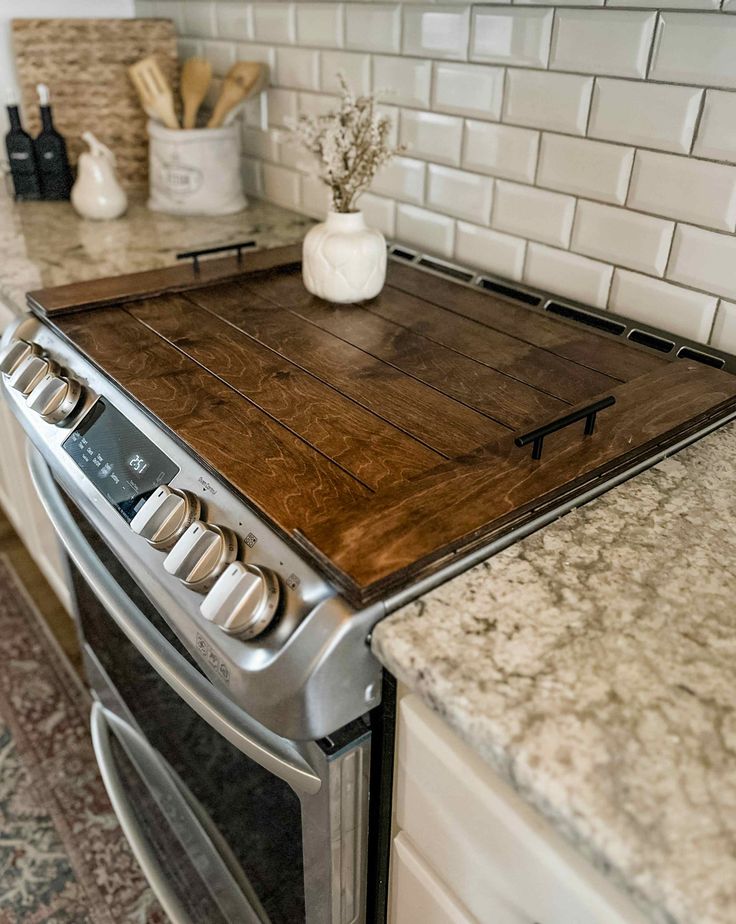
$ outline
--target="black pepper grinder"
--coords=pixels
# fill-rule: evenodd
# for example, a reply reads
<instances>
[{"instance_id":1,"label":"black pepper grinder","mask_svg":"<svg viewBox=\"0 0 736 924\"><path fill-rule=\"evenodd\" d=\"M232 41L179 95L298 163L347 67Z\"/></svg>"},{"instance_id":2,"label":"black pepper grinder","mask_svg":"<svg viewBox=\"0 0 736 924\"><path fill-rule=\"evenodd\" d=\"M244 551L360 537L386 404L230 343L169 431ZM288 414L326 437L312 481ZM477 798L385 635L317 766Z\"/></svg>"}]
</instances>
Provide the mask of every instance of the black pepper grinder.
<instances>
[{"instance_id":1,"label":"black pepper grinder","mask_svg":"<svg viewBox=\"0 0 736 924\"><path fill-rule=\"evenodd\" d=\"M40 178L42 198L48 200L69 200L73 179L64 138L54 127L49 97L48 87L44 84L38 84L37 89L39 98L42 129L34 143Z\"/></svg>"},{"instance_id":2,"label":"black pepper grinder","mask_svg":"<svg viewBox=\"0 0 736 924\"><path fill-rule=\"evenodd\" d=\"M33 140L30 136L22 127L18 106L9 98L7 109L10 125L10 129L5 137L6 150L10 166L16 200L37 200L41 198L41 191Z\"/></svg>"}]
</instances>

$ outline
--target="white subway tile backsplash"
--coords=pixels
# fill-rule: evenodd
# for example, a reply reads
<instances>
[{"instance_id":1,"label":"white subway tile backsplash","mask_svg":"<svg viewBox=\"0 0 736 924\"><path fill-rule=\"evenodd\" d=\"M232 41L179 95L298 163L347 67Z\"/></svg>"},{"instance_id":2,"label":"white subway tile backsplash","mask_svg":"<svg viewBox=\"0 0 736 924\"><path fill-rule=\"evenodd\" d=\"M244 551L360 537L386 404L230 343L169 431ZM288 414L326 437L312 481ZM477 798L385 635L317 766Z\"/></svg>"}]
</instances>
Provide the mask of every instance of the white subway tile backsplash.
<instances>
[{"instance_id":1,"label":"white subway tile backsplash","mask_svg":"<svg viewBox=\"0 0 736 924\"><path fill-rule=\"evenodd\" d=\"M300 179L300 209L308 215L319 220L323 220L330 206L330 197L328 188L316 176L302 175Z\"/></svg>"},{"instance_id":2,"label":"white subway tile backsplash","mask_svg":"<svg viewBox=\"0 0 736 924\"><path fill-rule=\"evenodd\" d=\"M241 174L244 190L247 195L259 196L263 196L262 169L262 165L261 161L247 157L241 157Z\"/></svg>"},{"instance_id":3,"label":"white subway tile backsplash","mask_svg":"<svg viewBox=\"0 0 736 924\"><path fill-rule=\"evenodd\" d=\"M539 142L539 132L505 125L471 120L466 120L465 129L462 165L469 169L508 179L532 183L535 175Z\"/></svg>"},{"instance_id":4,"label":"white subway tile backsplash","mask_svg":"<svg viewBox=\"0 0 736 924\"><path fill-rule=\"evenodd\" d=\"M622 205L626 198L634 154L634 148L566 136L543 133L537 173L537 185Z\"/></svg>"},{"instance_id":5,"label":"white subway tile backsplash","mask_svg":"<svg viewBox=\"0 0 736 924\"><path fill-rule=\"evenodd\" d=\"M509 70L507 74L507 82L502 121L526 126L581 135L585 134L593 82L592 77L531 71Z\"/></svg>"},{"instance_id":6,"label":"white subway tile backsplash","mask_svg":"<svg viewBox=\"0 0 736 924\"><path fill-rule=\"evenodd\" d=\"M666 275L669 279L732 299L736 297L736 238L731 235L719 234L686 225L678 225L675 234L671 257Z\"/></svg>"},{"instance_id":7,"label":"white subway tile backsplash","mask_svg":"<svg viewBox=\"0 0 736 924\"><path fill-rule=\"evenodd\" d=\"M311 93L299 93L297 99L297 105L299 114L318 116L324 115L336 109L339 104L339 98L330 95Z\"/></svg>"},{"instance_id":8,"label":"white subway tile backsplash","mask_svg":"<svg viewBox=\"0 0 736 924\"><path fill-rule=\"evenodd\" d=\"M219 2L214 5L215 9L217 28L217 34L220 38L235 41L249 40L253 38L253 30L250 4L242 2Z\"/></svg>"},{"instance_id":9,"label":"white subway tile backsplash","mask_svg":"<svg viewBox=\"0 0 736 924\"><path fill-rule=\"evenodd\" d=\"M526 248L526 240L461 221L457 221L455 251L455 259L462 264L517 281L521 279Z\"/></svg>"},{"instance_id":10,"label":"white subway tile backsplash","mask_svg":"<svg viewBox=\"0 0 736 924\"><path fill-rule=\"evenodd\" d=\"M451 218L415 206L404 204L398 204L396 211L396 236L400 241L448 258L452 257L454 240L454 222Z\"/></svg>"},{"instance_id":11,"label":"white subway tile backsplash","mask_svg":"<svg viewBox=\"0 0 736 924\"><path fill-rule=\"evenodd\" d=\"M591 137L627 143L679 153L689 153L703 91L695 88L600 78L595 83L588 134Z\"/></svg>"},{"instance_id":12,"label":"white subway tile backsplash","mask_svg":"<svg viewBox=\"0 0 736 924\"><path fill-rule=\"evenodd\" d=\"M430 102L432 63L428 60L394 57L375 56L373 60L373 88L388 103L429 108Z\"/></svg>"},{"instance_id":13,"label":"white subway tile backsplash","mask_svg":"<svg viewBox=\"0 0 736 924\"><path fill-rule=\"evenodd\" d=\"M342 74L355 93L364 94L370 92L371 60L370 55L349 52L333 51L325 51L321 53L320 76L320 87L325 92L335 94L340 93L340 84L337 75Z\"/></svg>"},{"instance_id":14,"label":"white subway tile backsplash","mask_svg":"<svg viewBox=\"0 0 736 924\"><path fill-rule=\"evenodd\" d=\"M406 145L408 154L451 165L459 165L461 153L463 120L459 118L435 113L404 110L401 115L399 138L402 144Z\"/></svg>"},{"instance_id":15,"label":"white subway tile backsplash","mask_svg":"<svg viewBox=\"0 0 736 924\"><path fill-rule=\"evenodd\" d=\"M342 47L344 32L344 8L342 3L331 2L313 3L296 3L296 40L300 45L329 48Z\"/></svg>"},{"instance_id":16,"label":"white subway tile backsplash","mask_svg":"<svg viewBox=\"0 0 736 924\"><path fill-rule=\"evenodd\" d=\"M679 13L667 11L660 13L661 24L658 30L649 77L653 79L713 87L736 87L736 18L723 13Z\"/></svg>"},{"instance_id":17,"label":"white subway tile backsplash","mask_svg":"<svg viewBox=\"0 0 736 924\"><path fill-rule=\"evenodd\" d=\"M184 33L188 36L211 38L217 34L216 28L215 5L207 0L190 0L182 5Z\"/></svg>"},{"instance_id":18,"label":"white subway tile backsplash","mask_svg":"<svg viewBox=\"0 0 736 924\"><path fill-rule=\"evenodd\" d=\"M729 353L736 353L736 303L720 300L710 342L715 347Z\"/></svg>"},{"instance_id":19,"label":"white subway tile backsplash","mask_svg":"<svg viewBox=\"0 0 736 924\"><path fill-rule=\"evenodd\" d=\"M345 10L345 47L365 51L399 53L401 45L401 8L399 4L385 4L384 3L347 3Z\"/></svg>"},{"instance_id":20,"label":"white subway tile backsplash","mask_svg":"<svg viewBox=\"0 0 736 924\"><path fill-rule=\"evenodd\" d=\"M470 57L474 60L528 67L547 67L553 18L553 9L526 7L481 7L474 8L473 31Z\"/></svg>"},{"instance_id":21,"label":"white subway tile backsplash","mask_svg":"<svg viewBox=\"0 0 736 924\"><path fill-rule=\"evenodd\" d=\"M403 44L402 49L404 54L438 58L463 59L467 58L470 23L470 6L433 5L429 6L405 4L403 11Z\"/></svg>"},{"instance_id":22,"label":"white subway tile backsplash","mask_svg":"<svg viewBox=\"0 0 736 924\"><path fill-rule=\"evenodd\" d=\"M203 51L203 41L194 39L179 38L177 42L177 52L179 60L183 61L190 57L201 56Z\"/></svg>"},{"instance_id":23,"label":"white subway tile backsplash","mask_svg":"<svg viewBox=\"0 0 736 924\"><path fill-rule=\"evenodd\" d=\"M693 155L728 161L736 163L736 94L732 92L713 90L707 90L705 102L697 137L693 149Z\"/></svg>"},{"instance_id":24,"label":"white subway tile backsplash","mask_svg":"<svg viewBox=\"0 0 736 924\"><path fill-rule=\"evenodd\" d=\"M422 205L424 199L426 166L425 162L405 157L396 157L391 162L380 169L373 182L371 188L377 193L400 200Z\"/></svg>"},{"instance_id":25,"label":"white subway tile backsplash","mask_svg":"<svg viewBox=\"0 0 736 924\"><path fill-rule=\"evenodd\" d=\"M434 65L434 85L432 105L435 110L457 114L496 120L500 118L503 99L504 77L504 69L499 67L443 62L439 62Z\"/></svg>"},{"instance_id":26,"label":"white subway tile backsplash","mask_svg":"<svg viewBox=\"0 0 736 924\"><path fill-rule=\"evenodd\" d=\"M551 69L642 78L646 76L646 70L657 14L653 12L644 13L631 11L557 9L549 63Z\"/></svg>"},{"instance_id":27,"label":"white subway tile backsplash","mask_svg":"<svg viewBox=\"0 0 736 924\"><path fill-rule=\"evenodd\" d=\"M279 127L285 126L288 120L296 119L297 113L297 95L295 91L282 89L270 88L267 92L267 100L269 124Z\"/></svg>"},{"instance_id":28,"label":"white subway tile backsplash","mask_svg":"<svg viewBox=\"0 0 736 924\"><path fill-rule=\"evenodd\" d=\"M609 303L610 310L633 319L700 342L706 342L710 332L716 307L717 299L712 296L687 290L653 278L617 268L614 274Z\"/></svg>"},{"instance_id":29,"label":"white subway tile backsplash","mask_svg":"<svg viewBox=\"0 0 736 924\"><path fill-rule=\"evenodd\" d=\"M263 193L267 198L288 209L295 209L299 207L300 201L300 174L292 170L266 163L262 163Z\"/></svg>"},{"instance_id":30,"label":"white subway tile backsplash","mask_svg":"<svg viewBox=\"0 0 736 924\"><path fill-rule=\"evenodd\" d=\"M485 224L489 223L493 190L493 181L488 177L448 167L431 164L428 168L427 206L438 211L471 221Z\"/></svg>"},{"instance_id":31,"label":"white subway tile backsplash","mask_svg":"<svg viewBox=\"0 0 736 924\"><path fill-rule=\"evenodd\" d=\"M224 77L230 68L234 64L236 57L236 47L232 42L220 41L205 41L203 44L203 52L205 57L211 62L213 74L218 77Z\"/></svg>"},{"instance_id":32,"label":"white subway tile backsplash","mask_svg":"<svg viewBox=\"0 0 736 924\"><path fill-rule=\"evenodd\" d=\"M675 155L654 153L640 150L636 155L628 203L630 207L651 213L679 219L719 229L733 231L736 224L736 167L727 166Z\"/></svg>"},{"instance_id":33,"label":"white subway tile backsplash","mask_svg":"<svg viewBox=\"0 0 736 924\"><path fill-rule=\"evenodd\" d=\"M252 128L247 126L243 126L242 133L242 149L244 154L250 157L273 162L278 160L278 146L275 140L273 131L264 131L257 128Z\"/></svg>"},{"instance_id":34,"label":"white subway tile backsplash","mask_svg":"<svg viewBox=\"0 0 736 924\"><path fill-rule=\"evenodd\" d=\"M153 0L152 7L152 15L159 18L171 19L175 24L177 31L181 34L185 32L185 26L183 4L180 0ZM136 15L142 15L137 13L138 5L136 2Z\"/></svg>"},{"instance_id":35,"label":"white subway tile backsplash","mask_svg":"<svg viewBox=\"0 0 736 924\"><path fill-rule=\"evenodd\" d=\"M282 44L289 44L294 43L296 36L296 21L294 4L285 2L257 2L252 5L253 29L254 38L259 42L270 42Z\"/></svg>"},{"instance_id":36,"label":"white subway tile backsplash","mask_svg":"<svg viewBox=\"0 0 736 924\"><path fill-rule=\"evenodd\" d=\"M640 271L662 276L666 266L675 223L623 209L588 201L580 200L577 206L570 248L581 254Z\"/></svg>"},{"instance_id":37,"label":"white subway tile backsplash","mask_svg":"<svg viewBox=\"0 0 736 924\"><path fill-rule=\"evenodd\" d=\"M276 53L276 65L275 82L282 87L290 87L315 91L320 88L319 59L319 52L309 49L294 48L286 46L277 48Z\"/></svg>"},{"instance_id":38,"label":"white subway tile backsplash","mask_svg":"<svg viewBox=\"0 0 736 924\"><path fill-rule=\"evenodd\" d=\"M237 60L258 61L267 64L272 76L276 63L276 50L273 46L250 43L237 43L236 48Z\"/></svg>"},{"instance_id":39,"label":"white subway tile backsplash","mask_svg":"<svg viewBox=\"0 0 736 924\"><path fill-rule=\"evenodd\" d=\"M527 285L600 308L605 308L613 267L588 258L539 244L530 242L528 246L523 276L523 280Z\"/></svg>"},{"instance_id":40,"label":"white subway tile backsplash","mask_svg":"<svg viewBox=\"0 0 736 924\"><path fill-rule=\"evenodd\" d=\"M378 228L386 237L393 238L395 234L395 223L396 203L392 200L368 193L364 193L359 200L359 206L364 213L366 222L369 227Z\"/></svg>"},{"instance_id":41,"label":"white subway tile backsplash","mask_svg":"<svg viewBox=\"0 0 736 924\"><path fill-rule=\"evenodd\" d=\"M662 6L666 5L667 9L686 9L690 10L701 9L710 9L712 10L720 8L720 0L665 0ZM611 7L641 7L650 9L657 4L653 3L652 0L606 0L606 6Z\"/></svg>"},{"instance_id":42,"label":"white subway tile backsplash","mask_svg":"<svg viewBox=\"0 0 736 924\"><path fill-rule=\"evenodd\" d=\"M575 198L505 181L496 181L494 203L491 220L492 227L501 231L547 243L565 246L569 244L575 205Z\"/></svg>"}]
</instances>

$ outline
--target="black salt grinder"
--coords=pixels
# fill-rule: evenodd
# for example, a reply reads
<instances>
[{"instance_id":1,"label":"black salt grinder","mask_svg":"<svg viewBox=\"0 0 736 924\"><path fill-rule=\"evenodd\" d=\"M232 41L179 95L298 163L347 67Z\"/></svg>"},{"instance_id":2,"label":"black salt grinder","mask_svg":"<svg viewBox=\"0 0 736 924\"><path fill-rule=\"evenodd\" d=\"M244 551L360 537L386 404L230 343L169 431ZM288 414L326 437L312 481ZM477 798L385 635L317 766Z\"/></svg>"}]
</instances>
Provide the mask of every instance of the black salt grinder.
<instances>
[{"instance_id":1,"label":"black salt grinder","mask_svg":"<svg viewBox=\"0 0 736 924\"><path fill-rule=\"evenodd\" d=\"M48 200L69 200L73 179L64 138L54 127L48 88L45 84L39 84L37 90L39 98L42 129L34 143L40 178L42 198Z\"/></svg>"}]
</instances>

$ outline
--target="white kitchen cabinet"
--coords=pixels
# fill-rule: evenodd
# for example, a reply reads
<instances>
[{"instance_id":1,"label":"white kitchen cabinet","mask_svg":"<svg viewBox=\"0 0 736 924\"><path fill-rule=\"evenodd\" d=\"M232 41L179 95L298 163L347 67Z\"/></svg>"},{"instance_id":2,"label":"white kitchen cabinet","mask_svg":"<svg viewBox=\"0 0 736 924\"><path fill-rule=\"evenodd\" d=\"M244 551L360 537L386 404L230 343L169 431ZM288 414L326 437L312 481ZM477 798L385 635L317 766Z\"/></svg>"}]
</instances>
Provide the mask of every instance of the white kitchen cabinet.
<instances>
[{"instance_id":1,"label":"white kitchen cabinet","mask_svg":"<svg viewBox=\"0 0 736 924\"><path fill-rule=\"evenodd\" d=\"M389 924L433 924L440 921L485 924L645 924L646 920L626 895L604 878L437 716L412 693L400 699L394 810L395 834L392 847Z\"/></svg>"}]
</instances>

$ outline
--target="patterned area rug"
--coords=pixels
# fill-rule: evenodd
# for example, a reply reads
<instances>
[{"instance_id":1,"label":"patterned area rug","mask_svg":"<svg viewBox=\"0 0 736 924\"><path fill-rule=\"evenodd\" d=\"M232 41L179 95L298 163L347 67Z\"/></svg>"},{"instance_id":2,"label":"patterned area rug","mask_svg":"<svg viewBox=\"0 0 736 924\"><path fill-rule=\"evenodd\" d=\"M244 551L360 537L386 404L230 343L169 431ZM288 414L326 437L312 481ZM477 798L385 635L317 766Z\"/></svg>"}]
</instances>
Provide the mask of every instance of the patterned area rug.
<instances>
[{"instance_id":1,"label":"patterned area rug","mask_svg":"<svg viewBox=\"0 0 736 924\"><path fill-rule=\"evenodd\" d=\"M4 556L0 556L0 924L165 924L166 918L150 892L119 828L99 776L88 729L89 698Z\"/></svg>"}]
</instances>

